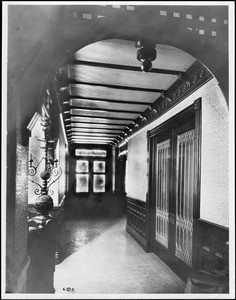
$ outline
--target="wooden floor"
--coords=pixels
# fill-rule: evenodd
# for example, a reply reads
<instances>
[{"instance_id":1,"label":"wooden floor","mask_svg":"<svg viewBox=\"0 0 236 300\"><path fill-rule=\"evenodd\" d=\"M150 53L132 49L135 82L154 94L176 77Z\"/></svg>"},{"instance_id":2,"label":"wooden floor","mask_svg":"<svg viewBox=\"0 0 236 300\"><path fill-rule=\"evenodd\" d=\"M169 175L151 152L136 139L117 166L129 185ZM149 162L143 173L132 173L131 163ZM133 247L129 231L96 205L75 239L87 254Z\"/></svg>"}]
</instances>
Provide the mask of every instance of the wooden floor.
<instances>
[{"instance_id":1,"label":"wooden floor","mask_svg":"<svg viewBox=\"0 0 236 300\"><path fill-rule=\"evenodd\" d=\"M168 266L164 263L153 253L146 253L130 236L125 229L126 222L124 217L110 219L106 218L81 220L70 220L66 222L66 244L63 259L56 267L55 274L55 281L54 286L56 290L56 294L150 294L183 293L185 286L184 282L172 272Z\"/></svg>"}]
</instances>

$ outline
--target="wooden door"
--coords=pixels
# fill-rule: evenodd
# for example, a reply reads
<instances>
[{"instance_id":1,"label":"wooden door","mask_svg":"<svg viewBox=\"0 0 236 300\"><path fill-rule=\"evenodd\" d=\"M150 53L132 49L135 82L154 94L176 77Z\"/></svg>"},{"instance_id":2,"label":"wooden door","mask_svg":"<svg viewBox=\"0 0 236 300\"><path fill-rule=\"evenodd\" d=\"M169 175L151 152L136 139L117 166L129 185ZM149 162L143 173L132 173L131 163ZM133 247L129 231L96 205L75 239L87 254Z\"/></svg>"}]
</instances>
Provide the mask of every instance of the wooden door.
<instances>
[{"instance_id":1,"label":"wooden door","mask_svg":"<svg viewBox=\"0 0 236 300\"><path fill-rule=\"evenodd\" d=\"M149 133L149 153L150 157L149 170L149 196L148 205L149 227L149 243L151 250L158 254L169 266L178 271L186 273L191 270L193 266L195 221L199 211L196 190L199 183L197 172L198 166L197 160L199 145L198 141L199 135L196 131L196 119L193 107L158 127Z\"/></svg>"}]
</instances>

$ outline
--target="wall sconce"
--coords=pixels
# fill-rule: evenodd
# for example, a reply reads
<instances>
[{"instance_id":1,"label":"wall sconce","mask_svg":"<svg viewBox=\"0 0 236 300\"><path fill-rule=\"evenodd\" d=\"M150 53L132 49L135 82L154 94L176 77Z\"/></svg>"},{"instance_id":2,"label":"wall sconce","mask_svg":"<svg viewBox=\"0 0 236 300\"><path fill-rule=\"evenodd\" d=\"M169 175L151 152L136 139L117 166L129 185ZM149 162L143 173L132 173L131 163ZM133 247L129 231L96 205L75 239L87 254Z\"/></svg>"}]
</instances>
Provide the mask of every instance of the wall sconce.
<instances>
[{"instance_id":1,"label":"wall sconce","mask_svg":"<svg viewBox=\"0 0 236 300\"><path fill-rule=\"evenodd\" d=\"M50 118L43 108L42 110L41 123L42 129L44 132L44 139L37 139L37 143L38 147L44 150L44 155L36 166L33 165L34 161L32 155L32 153L30 154L28 176L29 175L28 179L33 183L40 187L35 190L35 194L40 196L35 200L35 207L38 213L43 215L47 215L50 210L52 209L53 205L53 201L50 195L53 195L54 191L49 189L51 185L59 179L62 173L62 169L60 168L58 163L58 159L53 159L51 151L54 151L55 147L55 141L49 138ZM39 168L43 163L43 171L39 174L42 180L42 184L40 184L34 180L34 178L37 175Z\"/></svg>"},{"instance_id":2,"label":"wall sconce","mask_svg":"<svg viewBox=\"0 0 236 300\"><path fill-rule=\"evenodd\" d=\"M155 44L152 43L143 39L139 39L136 43L136 48L139 48L137 52L137 59L142 62L141 66L141 70L144 72L150 72L152 68L152 61L156 59L156 55Z\"/></svg>"}]
</instances>

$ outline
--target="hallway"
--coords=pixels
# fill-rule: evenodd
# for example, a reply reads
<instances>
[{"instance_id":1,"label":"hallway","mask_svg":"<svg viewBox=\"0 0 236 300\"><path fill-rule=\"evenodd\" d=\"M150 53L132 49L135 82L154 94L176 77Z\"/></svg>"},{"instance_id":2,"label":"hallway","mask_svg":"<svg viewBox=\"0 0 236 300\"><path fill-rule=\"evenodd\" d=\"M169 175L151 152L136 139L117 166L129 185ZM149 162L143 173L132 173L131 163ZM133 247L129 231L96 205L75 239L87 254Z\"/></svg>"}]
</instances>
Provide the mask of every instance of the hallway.
<instances>
[{"instance_id":1,"label":"hallway","mask_svg":"<svg viewBox=\"0 0 236 300\"><path fill-rule=\"evenodd\" d=\"M102 219L70 220L66 221L66 247L63 260L56 266L54 284L56 294L70 293L81 294L130 294L183 293L185 285L183 281L174 274L157 256L152 253L145 253L143 249L133 240L125 230L125 217L119 217L114 219ZM67 288L72 289L69 292Z\"/></svg>"},{"instance_id":2,"label":"hallway","mask_svg":"<svg viewBox=\"0 0 236 300\"><path fill-rule=\"evenodd\" d=\"M157 2L152 4L120 2L82 4L78 1L49 4L23 2L19 4L4 2L3 19L3 85L2 142L3 199L2 203L3 221L2 292L7 300L14 293L19 300L22 295L40 297L46 295L59 298L102 297L112 295L116 298L154 298L183 297L190 294L212 293L233 295L235 274L234 265L234 213L235 197L232 182L234 178L232 108L234 86L231 81L233 61L228 50L233 48L234 19L232 3L199 5L194 2L185 4Z\"/></svg>"}]
</instances>

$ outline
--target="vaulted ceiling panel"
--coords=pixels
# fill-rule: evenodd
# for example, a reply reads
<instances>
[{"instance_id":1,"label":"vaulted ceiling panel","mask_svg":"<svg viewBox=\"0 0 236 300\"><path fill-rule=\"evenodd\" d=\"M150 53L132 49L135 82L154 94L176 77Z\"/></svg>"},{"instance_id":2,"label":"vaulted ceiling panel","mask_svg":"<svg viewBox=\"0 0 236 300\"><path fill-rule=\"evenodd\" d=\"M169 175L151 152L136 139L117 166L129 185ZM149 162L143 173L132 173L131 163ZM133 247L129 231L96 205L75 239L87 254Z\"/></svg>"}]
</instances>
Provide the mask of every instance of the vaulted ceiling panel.
<instances>
[{"instance_id":1,"label":"vaulted ceiling panel","mask_svg":"<svg viewBox=\"0 0 236 300\"><path fill-rule=\"evenodd\" d=\"M99 139L101 140L112 141L115 137L99 136L94 136L90 135L86 136L80 135L82 136L76 135L72 135L72 137L71 135L72 139L79 139L77 140L84 139L95 140Z\"/></svg>"},{"instance_id":2,"label":"vaulted ceiling panel","mask_svg":"<svg viewBox=\"0 0 236 300\"><path fill-rule=\"evenodd\" d=\"M71 137L91 137L95 138L95 137L99 138L98 137L102 139L107 138L107 139L111 138L115 138L118 137L118 134L112 134L96 133L87 133L83 132L77 133L72 132L71 135Z\"/></svg>"},{"instance_id":3,"label":"vaulted ceiling panel","mask_svg":"<svg viewBox=\"0 0 236 300\"><path fill-rule=\"evenodd\" d=\"M71 116L73 117L69 118L69 121L74 122L88 122L102 124L123 124L127 125L130 124L130 120L118 119L109 119L103 118L89 117L81 117L77 116L75 117Z\"/></svg>"},{"instance_id":4,"label":"vaulted ceiling panel","mask_svg":"<svg viewBox=\"0 0 236 300\"><path fill-rule=\"evenodd\" d=\"M102 135L112 134L116 134L116 135L123 132L121 131L123 130L115 129L110 129L94 128L73 128L72 126L71 131L72 133L76 133L75 132L83 134L84 132L84 134L93 133L98 133Z\"/></svg>"},{"instance_id":5,"label":"vaulted ceiling panel","mask_svg":"<svg viewBox=\"0 0 236 300\"><path fill-rule=\"evenodd\" d=\"M91 141L83 140L76 140L74 139L70 141L70 143L84 145L90 144L93 145L107 145L111 144L110 142L102 141L101 140L95 141L91 140L93 141L89 140Z\"/></svg>"},{"instance_id":6,"label":"vaulted ceiling panel","mask_svg":"<svg viewBox=\"0 0 236 300\"><path fill-rule=\"evenodd\" d=\"M147 73L143 73L140 71L123 70L119 69L108 68L98 67L83 65L72 65L68 67L68 78L77 82L88 83L102 84L114 86L130 87L147 89L151 89L166 90L180 78L176 75L169 74Z\"/></svg>"},{"instance_id":7,"label":"vaulted ceiling panel","mask_svg":"<svg viewBox=\"0 0 236 300\"><path fill-rule=\"evenodd\" d=\"M118 125L110 124L92 123L84 123L78 122L76 123L72 123L68 125L66 125L66 127L77 128L77 129L80 128L82 130L87 130L88 128L92 130L98 130L103 129L104 131L112 129L113 130L117 131L117 132L127 127L125 126L127 125Z\"/></svg>"},{"instance_id":8,"label":"vaulted ceiling panel","mask_svg":"<svg viewBox=\"0 0 236 300\"><path fill-rule=\"evenodd\" d=\"M70 113L71 115L86 116L90 116L107 118L122 119L126 119L131 120L131 121L139 116L139 114L138 113L124 112L115 112L102 110L98 110L78 109L70 109Z\"/></svg>"},{"instance_id":9,"label":"vaulted ceiling panel","mask_svg":"<svg viewBox=\"0 0 236 300\"><path fill-rule=\"evenodd\" d=\"M89 143L93 141L93 142L100 143L98 142L108 143L108 144L113 142L114 139L106 139L96 138L92 138L86 137L88 138L82 137L76 137L71 139L73 140L71 141L75 141Z\"/></svg>"},{"instance_id":10,"label":"vaulted ceiling panel","mask_svg":"<svg viewBox=\"0 0 236 300\"><path fill-rule=\"evenodd\" d=\"M111 110L116 111L124 111L143 112L148 106L146 105L138 104L134 104L130 103L130 105L127 105L127 103L120 103L108 101L104 101L87 99L80 99L76 98L78 99L71 99L70 101L70 105L74 107L86 108Z\"/></svg>"}]
</instances>

